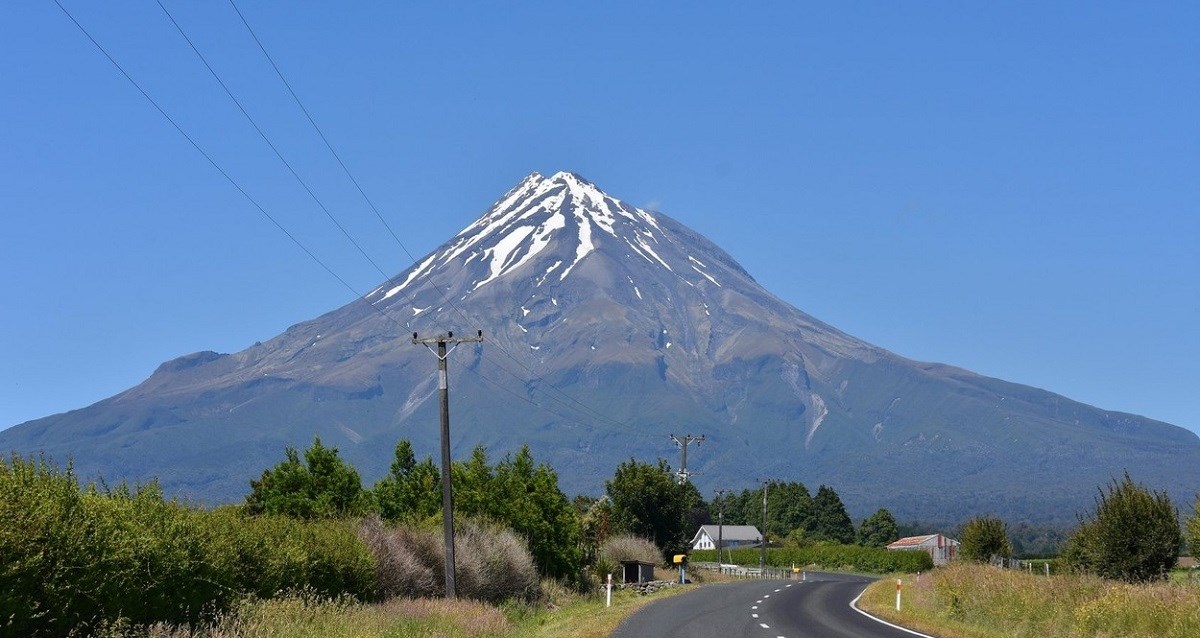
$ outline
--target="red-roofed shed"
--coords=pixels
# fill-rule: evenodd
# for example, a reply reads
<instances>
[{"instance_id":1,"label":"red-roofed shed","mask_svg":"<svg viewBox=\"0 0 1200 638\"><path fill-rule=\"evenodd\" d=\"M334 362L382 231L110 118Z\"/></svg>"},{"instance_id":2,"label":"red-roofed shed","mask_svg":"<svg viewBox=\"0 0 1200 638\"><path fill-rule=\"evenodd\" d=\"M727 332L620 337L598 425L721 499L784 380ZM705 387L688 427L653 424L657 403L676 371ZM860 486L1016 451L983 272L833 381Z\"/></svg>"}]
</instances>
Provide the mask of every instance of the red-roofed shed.
<instances>
[{"instance_id":1,"label":"red-roofed shed","mask_svg":"<svg viewBox=\"0 0 1200 638\"><path fill-rule=\"evenodd\" d=\"M938 533L927 535L902 538L888 545L887 549L893 551L925 551L930 554L935 566L943 565L956 558L959 541Z\"/></svg>"}]
</instances>

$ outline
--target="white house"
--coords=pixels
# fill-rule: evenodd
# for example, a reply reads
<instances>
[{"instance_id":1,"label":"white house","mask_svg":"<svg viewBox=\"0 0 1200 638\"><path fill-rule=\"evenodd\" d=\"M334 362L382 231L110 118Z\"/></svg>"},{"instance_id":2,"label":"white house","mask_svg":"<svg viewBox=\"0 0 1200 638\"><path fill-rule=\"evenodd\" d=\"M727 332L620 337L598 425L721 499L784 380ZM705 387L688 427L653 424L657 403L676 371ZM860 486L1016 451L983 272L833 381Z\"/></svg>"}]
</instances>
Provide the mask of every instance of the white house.
<instances>
[{"instance_id":1,"label":"white house","mask_svg":"<svg viewBox=\"0 0 1200 638\"><path fill-rule=\"evenodd\" d=\"M924 551L930 554L935 566L941 566L956 558L960 542L939 533L927 535L902 538L888 545L887 549L891 551Z\"/></svg>"},{"instance_id":2,"label":"white house","mask_svg":"<svg viewBox=\"0 0 1200 638\"><path fill-rule=\"evenodd\" d=\"M747 525L702 525L694 537L691 543L693 549L716 549L718 537L722 542L722 549L728 549L751 546L759 546L763 537L756 527Z\"/></svg>"}]
</instances>

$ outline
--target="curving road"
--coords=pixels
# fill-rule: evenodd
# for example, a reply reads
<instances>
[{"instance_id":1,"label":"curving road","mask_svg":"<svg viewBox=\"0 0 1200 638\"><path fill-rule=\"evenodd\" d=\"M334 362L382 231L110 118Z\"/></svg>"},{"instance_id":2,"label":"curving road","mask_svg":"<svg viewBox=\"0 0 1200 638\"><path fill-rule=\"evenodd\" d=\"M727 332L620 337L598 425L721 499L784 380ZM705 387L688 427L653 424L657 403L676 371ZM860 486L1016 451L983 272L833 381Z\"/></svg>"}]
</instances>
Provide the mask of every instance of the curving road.
<instances>
[{"instance_id":1,"label":"curving road","mask_svg":"<svg viewBox=\"0 0 1200 638\"><path fill-rule=\"evenodd\" d=\"M878 621L852 608L851 604L874 578L842 574L809 573L806 580L757 580L707 586L651 604L625 620L613 634L611 638L842 638L911 638L924 635Z\"/></svg>"}]
</instances>

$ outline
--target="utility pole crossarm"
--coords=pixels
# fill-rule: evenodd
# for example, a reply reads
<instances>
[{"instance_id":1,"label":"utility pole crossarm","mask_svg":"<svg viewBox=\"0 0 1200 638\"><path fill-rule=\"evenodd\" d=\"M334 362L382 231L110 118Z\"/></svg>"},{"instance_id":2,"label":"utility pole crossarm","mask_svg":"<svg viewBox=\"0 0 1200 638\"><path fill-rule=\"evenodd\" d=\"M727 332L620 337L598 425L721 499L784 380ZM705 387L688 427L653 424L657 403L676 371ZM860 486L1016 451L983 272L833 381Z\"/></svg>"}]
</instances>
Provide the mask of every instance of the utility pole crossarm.
<instances>
[{"instance_id":1,"label":"utility pole crossarm","mask_svg":"<svg viewBox=\"0 0 1200 638\"><path fill-rule=\"evenodd\" d=\"M687 471L687 448L690 443L694 443L699 444L705 440L705 435L696 436L689 434L685 435L681 438L671 434L670 438L681 450L681 464L680 471L676 473L680 484L686 484L690 475L695 473Z\"/></svg>"}]
</instances>

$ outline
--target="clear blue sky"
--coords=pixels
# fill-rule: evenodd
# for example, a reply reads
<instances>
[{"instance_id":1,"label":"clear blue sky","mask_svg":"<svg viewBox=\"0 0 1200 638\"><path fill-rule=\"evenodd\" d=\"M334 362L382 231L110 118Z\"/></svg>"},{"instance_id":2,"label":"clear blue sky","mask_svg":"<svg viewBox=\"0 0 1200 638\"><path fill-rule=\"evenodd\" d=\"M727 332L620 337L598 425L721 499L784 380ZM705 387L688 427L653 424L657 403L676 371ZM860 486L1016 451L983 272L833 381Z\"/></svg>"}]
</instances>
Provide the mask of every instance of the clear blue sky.
<instances>
[{"instance_id":1,"label":"clear blue sky","mask_svg":"<svg viewBox=\"0 0 1200 638\"><path fill-rule=\"evenodd\" d=\"M718 242L780 298L852 334L913 359L942 362L1054 391L1087 403L1200 428L1200 3L591 3L270 3L239 0L239 6L320 125L412 253L420 257L459 231L529 171L575 170L615 196L663 211ZM163 361L197 350L237 351L355 298L251 207L127 82L51 1L0 2L0 427L94 403L142 381ZM316 208L237 111L154 2L62 2L103 45L256 199L361 293L382 280ZM325 151L227 3L167 1L166 5L253 115L389 275L410 265Z\"/></svg>"}]
</instances>

